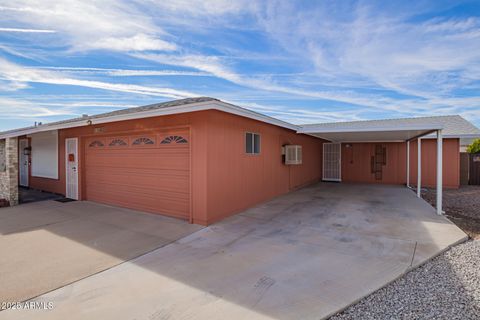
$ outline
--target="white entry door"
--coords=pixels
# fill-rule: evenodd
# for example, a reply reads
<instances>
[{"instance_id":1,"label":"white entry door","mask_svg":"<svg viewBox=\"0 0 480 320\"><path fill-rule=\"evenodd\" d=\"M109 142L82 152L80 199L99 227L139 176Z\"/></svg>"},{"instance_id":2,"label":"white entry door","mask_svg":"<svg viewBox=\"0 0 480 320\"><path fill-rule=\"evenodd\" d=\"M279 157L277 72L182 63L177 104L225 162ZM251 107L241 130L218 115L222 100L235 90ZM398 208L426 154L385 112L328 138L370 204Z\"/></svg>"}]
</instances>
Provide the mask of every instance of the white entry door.
<instances>
[{"instance_id":1,"label":"white entry door","mask_svg":"<svg viewBox=\"0 0 480 320\"><path fill-rule=\"evenodd\" d=\"M19 155L19 185L21 186L28 187L29 185L29 155L25 155L25 149L28 148L29 144L28 143L28 139L20 139L19 142L19 151L18 149Z\"/></svg>"},{"instance_id":2,"label":"white entry door","mask_svg":"<svg viewBox=\"0 0 480 320\"><path fill-rule=\"evenodd\" d=\"M78 200L78 138L69 138L65 140L66 168L66 197L72 199Z\"/></svg>"},{"instance_id":3,"label":"white entry door","mask_svg":"<svg viewBox=\"0 0 480 320\"><path fill-rule=\"evenodd\" d=\"M341 143L323 143L323 181L341 181Z\"/></svg>"}]
</instances>

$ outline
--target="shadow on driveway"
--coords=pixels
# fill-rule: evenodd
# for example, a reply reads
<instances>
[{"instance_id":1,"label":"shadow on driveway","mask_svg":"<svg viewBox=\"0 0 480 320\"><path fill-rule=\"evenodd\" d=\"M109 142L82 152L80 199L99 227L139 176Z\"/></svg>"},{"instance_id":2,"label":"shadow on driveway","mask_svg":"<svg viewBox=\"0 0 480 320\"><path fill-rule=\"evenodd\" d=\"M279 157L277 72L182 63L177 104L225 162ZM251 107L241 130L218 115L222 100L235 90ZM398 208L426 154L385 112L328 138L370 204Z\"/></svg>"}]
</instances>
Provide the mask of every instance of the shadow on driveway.
<instances>
[{"instance_id":1,"label":"shadow on driveway","mask_svg":"<svg viewBox=\"0 0 480 320\"><path fill-rule=\"evenodd\" d=\"M113 268L38 297L34 301L54 302L54 309L49 311L28 310L0 312L0 318L71 319L98 318L103 319L132 318L251 319L317 319L331 315L390 282L454 244L466 240L466 235L446 218L436 215L434 209L407 189L396 186L333 184L320 183L279 197L211 226L190 234L163 247ZM106 231L100 228L92 231L86 223L84 231L76 234L54 226L39 227L37 231L64 237L66 242L75 242L113 257L122 256L118 248L129 243L120 241L97 247L90 237ZM98 218L109 227L115 227L118 212L113 208ZM167 229L158 230L145 224L139 232L160 238ZM11 233L2 226L2 234ZM97 215L91 214L90 220L95 220ZM92 210L82 209L87 215ZM129 219L135 219L135 215L128 215ZM50 257L63 257L61 253ZM95 205L89 203L76 205Z\"/></svg>"}]
</instances>

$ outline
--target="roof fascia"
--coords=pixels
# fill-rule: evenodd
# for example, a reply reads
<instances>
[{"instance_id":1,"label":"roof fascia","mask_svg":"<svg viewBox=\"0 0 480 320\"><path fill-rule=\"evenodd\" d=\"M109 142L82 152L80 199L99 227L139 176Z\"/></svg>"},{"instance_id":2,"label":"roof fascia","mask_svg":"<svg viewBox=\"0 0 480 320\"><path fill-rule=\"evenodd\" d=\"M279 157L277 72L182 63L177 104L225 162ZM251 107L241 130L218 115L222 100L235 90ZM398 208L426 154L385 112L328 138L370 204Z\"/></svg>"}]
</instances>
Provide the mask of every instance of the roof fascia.
<instances>
[{"instance_id":1,"label":"roof fascia","mask_svg":"<svg viewBox=\"0 0 480 320\"><path fill-rule=\"evenodd\" d=\"M387 127L365 128L366 127L338 128L334 128L314 127L310 128L300 127L297 133L344 133L367 132L377 132L400 131L405 131L428 130L440 130L444 127L437 125L426 125L424 126L419 126Z\"/></svg>"}]
</instances>

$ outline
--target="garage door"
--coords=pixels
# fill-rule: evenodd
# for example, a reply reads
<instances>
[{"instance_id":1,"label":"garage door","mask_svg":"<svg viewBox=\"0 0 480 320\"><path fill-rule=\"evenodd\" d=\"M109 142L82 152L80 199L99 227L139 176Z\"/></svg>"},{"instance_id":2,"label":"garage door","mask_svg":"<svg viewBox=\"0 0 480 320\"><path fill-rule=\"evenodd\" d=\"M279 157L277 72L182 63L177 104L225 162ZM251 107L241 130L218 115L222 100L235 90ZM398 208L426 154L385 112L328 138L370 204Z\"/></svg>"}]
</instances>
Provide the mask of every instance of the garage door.
<instances>
[{"instance_id":1,"label":"garage door","mask_svg":"<svg viewBox=\"0 0 480 320\"><path fill-rule=\"evenodd\" d=\"M188 129L173 131L143 134L107 136L90 138L85 140L85 191L87 200L120 206L155 213L186 219L189 215L190 191L190 160L189 145L190 141Z\"/></svg>"}]
</instances>

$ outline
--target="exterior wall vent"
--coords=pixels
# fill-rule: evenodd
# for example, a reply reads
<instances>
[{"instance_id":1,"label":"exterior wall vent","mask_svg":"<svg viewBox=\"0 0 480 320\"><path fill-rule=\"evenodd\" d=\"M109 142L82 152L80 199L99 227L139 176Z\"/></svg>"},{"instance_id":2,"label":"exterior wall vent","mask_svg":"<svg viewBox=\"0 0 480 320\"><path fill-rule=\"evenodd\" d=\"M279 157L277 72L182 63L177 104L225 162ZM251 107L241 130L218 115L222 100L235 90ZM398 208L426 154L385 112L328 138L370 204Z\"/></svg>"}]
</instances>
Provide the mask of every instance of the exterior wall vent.
<instances>
[{"instance_id":1,"label":"exterior wall vent","mask_svg":"<svg viewBox=\"0 0 480 320\"><path fill-rule=\"evenodd\" d=\"M286 145L284 146L285 154L285 164L288 165L298 165L302 164L302 146L300 145Z\"/></svg>"}]
</instances>

